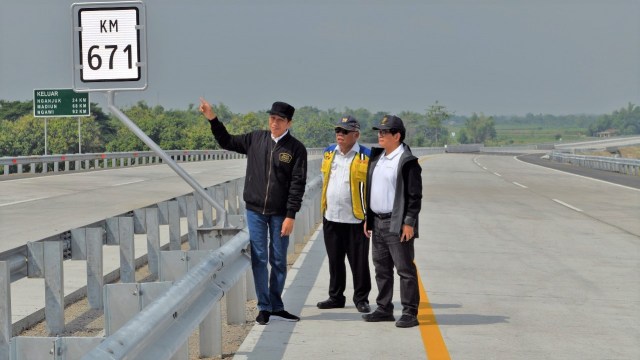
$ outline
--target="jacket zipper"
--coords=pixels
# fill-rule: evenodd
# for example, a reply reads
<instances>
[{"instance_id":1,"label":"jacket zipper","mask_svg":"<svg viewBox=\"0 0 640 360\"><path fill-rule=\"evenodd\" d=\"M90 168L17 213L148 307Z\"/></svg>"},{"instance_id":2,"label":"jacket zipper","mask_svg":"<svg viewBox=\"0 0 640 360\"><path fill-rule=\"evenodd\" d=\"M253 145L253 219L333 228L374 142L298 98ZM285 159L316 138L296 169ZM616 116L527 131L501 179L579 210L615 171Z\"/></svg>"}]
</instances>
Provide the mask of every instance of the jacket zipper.
<instances>
[{"instance_id":1,"label":"jacket zipper","mask_svg":"<svg viewBox=\"0 0 640 360\"><path fill-rule=\"evenodd\" d=\"M263 213L261 214L265 215L266 211L267 204L269 191L270 179L272 167L273 155L274 151L277 146L277 142L272 148L270 153L269 166L268 177L266 189L263 211Z\"/></svg>"}]
</instances>

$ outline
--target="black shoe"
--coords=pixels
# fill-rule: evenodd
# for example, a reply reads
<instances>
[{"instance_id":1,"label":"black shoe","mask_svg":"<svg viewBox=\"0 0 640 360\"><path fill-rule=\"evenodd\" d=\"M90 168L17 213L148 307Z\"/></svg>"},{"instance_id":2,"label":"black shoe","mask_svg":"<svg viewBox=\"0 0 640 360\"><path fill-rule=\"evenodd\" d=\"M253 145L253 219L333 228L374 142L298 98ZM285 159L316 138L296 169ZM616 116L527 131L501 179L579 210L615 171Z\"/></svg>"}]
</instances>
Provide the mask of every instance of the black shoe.
<instances>
[{"instance_id":1,"label":"black shoe","mask_svg":"<svg viewBox=\"0 0 640 360\"><path fill-rule=\"evenodd\" d=\"M356 306L357 310L361 313L367 313L371 312L371 309L368 303L366 302L359 302Z\"/></svg>"},{"instance_id":2,"label":"black shoe","mask_svg":"<svg viewBox=\"0 0 640 360\"><path fill-rule=\"evenodd\" d=\"M282 318L283 320L296 322L301 320L300 319L300 318L284 310L280 310L280 311L273 312L272 311L271 316L276 316Z\"/></svg>"},{"instance_id":3,"label":"black shoe","mask_svg":"<svg viewBox=\"0 0 640 360\"><path fill-rule=\"evenodd\" d=\"M376 322L391 321L395 321L395 317L391 314L387 314L382 312L382 311L377 310L371 313L362 315L362 319L363 318L365 322Z\"/></svg>"},{"instance_id":4,"label":"black shoe","mask_svg":"<svg viewBox=\"0 0 640 360\"><path fill-rule=\"evenodd\" d=\"M317 303L317 308L321 309L344 308L345 304L345 302L339 302L339 301L332 298Z\"/></svg>"},{"instance_id":5,"label":"black shoe","mask_svg":"<svg viewBox=\"0 0 640 360\"><path fill-rule=\"evenodd\" d=\"M261 325L265 325L269 323L269 321L271 313L268 311L259 311L259 313L257 317L256 318L256 322Z\"/></svg>"},{"instance_id":6,"label":"black shoe","mask_svg":"<svg viewBox=\"0 0 640 360\"><path fill-rule=\"evenodd\" d=\"M416 316L407 314L403 314L399 320L397 321L395 325L400 328L405 328L414 327L419 325L419 323Z\"/></svg>"}]
</instances>

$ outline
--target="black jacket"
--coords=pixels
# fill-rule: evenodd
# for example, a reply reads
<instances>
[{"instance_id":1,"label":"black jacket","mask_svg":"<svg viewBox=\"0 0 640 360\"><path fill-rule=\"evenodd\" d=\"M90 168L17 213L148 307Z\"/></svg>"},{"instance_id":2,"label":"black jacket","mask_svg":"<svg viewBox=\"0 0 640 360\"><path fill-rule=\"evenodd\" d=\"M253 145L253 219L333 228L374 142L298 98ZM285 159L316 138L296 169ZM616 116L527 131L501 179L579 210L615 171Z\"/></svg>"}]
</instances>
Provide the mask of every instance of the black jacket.
<instances>
[{"instance_id":1,"label":"black jacket","mask_svg":"<svg viewBox=\"0 0 640 360\"><path fill-rule=\"evenodd\" d=\"M390 225L390 232L402 234L402 225L406 224L414 227L414 237L418 239L418 217L421 209L422 193L422 187L421 168L418 162L418 158L414 156L408 146L404 145L405 149L399 161L395 196ZM378 160L384 153L384 148L373 147L371 150L371 156L367 176L367 184L366 203L370 205L372 175ZM367 207L367 219L373 219L374 213ZM367 221L367 230L371 230L373 226L373 221Z\"/></svg>"},{"instance_id":2,"label":"black jacket","mask_svg":"<svg viewBox=\"0 0 640 360\"><path fill-rule=\"evenodd\" d=\"M288 133L276 143L271 137L270 131L264 130L257 130L249 133L238 135L231 135L220 121L216 118L210 121L211 130L217 142L225 149L247 155L247 166L243 196L247 209L266 215L284 215L289 218L295 218L295 214L300 210L306 184L307 168L307 151L303 144Z\"/></svg>"}]
</instances>

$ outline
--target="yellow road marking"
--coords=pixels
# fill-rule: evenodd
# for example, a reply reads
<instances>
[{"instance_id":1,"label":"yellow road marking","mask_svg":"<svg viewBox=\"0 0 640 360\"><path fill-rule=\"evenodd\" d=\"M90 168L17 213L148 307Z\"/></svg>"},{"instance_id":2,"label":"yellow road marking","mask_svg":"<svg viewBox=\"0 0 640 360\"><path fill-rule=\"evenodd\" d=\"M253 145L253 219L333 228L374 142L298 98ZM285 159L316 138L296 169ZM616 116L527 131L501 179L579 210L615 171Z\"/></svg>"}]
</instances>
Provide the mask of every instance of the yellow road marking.
<instances>
[{"instance_id":1,"label":"yellow road marking","mask_svg":"<svg viewBox=\"0 0 640 360\"><path fill-rule=\"evenodd\" d=\"M427 359L432 360L450 360L450 355L443 339L434 313L432 309L420 276L418 271L418 280L420 295L420 302L418 312L419 327L427 355Z\"/></svg>"},{"instance_id":2,"label":"yellow road marking","mask_svg":"<svg viewBox=\"0 0 640 360\"><path fill-rule=\"evenodd\" d=\"M428 360L449 360L451 359L447 348L442 336L434 313L422 282L419 272L418 273L418 282L420 294L420 302L418 312L419 327ZM422 163L432 158L433 156L420 157L419 163Z\"/></svg>"}]
</instances>

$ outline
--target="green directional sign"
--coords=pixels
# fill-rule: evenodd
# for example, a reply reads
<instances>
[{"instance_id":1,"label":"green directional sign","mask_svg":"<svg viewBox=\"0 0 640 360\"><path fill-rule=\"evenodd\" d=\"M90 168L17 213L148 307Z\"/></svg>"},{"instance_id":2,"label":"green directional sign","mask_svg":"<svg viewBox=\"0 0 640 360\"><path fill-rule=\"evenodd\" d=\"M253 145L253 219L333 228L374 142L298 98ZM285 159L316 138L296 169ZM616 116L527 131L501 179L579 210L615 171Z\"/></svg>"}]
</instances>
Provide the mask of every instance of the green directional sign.
<instances>
[{"instance_id":1,"label":"green directional sign","mask_svg":"<svg viewBox=\"0 0 640 360\"><path fill-rule=\"evenodd\" d=\"M89 93L78 93L71 89L34 89L33 111L35 117L73 117L90 116Z\"/></svg>"}]
</instances>

